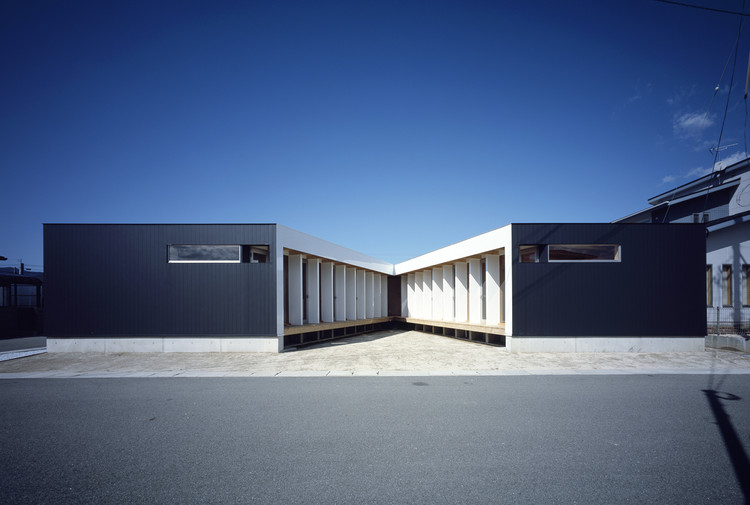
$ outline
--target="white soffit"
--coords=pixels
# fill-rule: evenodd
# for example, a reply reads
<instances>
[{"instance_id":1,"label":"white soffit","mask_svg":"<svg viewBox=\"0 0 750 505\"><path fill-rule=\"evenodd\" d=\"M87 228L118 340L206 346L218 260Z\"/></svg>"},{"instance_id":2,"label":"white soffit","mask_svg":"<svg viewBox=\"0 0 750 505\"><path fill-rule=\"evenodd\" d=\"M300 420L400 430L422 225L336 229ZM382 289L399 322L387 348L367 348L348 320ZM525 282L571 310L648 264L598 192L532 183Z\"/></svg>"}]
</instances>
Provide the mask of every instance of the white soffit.
<instances>
[{"instance_id":1,"label":"white soffit","mask_svg":"<svg viewBox=\"0 0 750 505\"><path fill-rule=\"evenodd\" d=\"M428 253L395 265L394 270L395 276L410 272L457 260L489 251L505 247L508 252L511 245L511 225L505 226Z\"/></svg>"},{"instance_id":2,"label":"white soffit","mask_svg":"<svg viewBox=\"0 0 750 505\"><path fill-rule=\"evenodd\" d=\"M277 225L277 242L280 248L286 248L362 268L389 275L393 275L394 264L377 259L355 251L281 225Z\"/></svg>"}]
</instances>

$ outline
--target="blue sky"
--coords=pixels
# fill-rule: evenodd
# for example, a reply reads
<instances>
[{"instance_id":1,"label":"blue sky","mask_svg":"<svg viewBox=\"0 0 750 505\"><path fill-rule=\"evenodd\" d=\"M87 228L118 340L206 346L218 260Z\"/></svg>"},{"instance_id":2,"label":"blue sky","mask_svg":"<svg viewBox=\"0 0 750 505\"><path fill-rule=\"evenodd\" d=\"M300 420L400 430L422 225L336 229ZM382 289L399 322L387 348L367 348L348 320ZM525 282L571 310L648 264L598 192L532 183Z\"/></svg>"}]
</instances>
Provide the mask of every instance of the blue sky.
<instances>
[{"instance_id":1,"label":"blue sky","mask_svg":"<svg viewBox=\"0 0 750 505\"><path fill-rule=\"evenodd\" d=\"M0 203L0 253L15 265L20 257L35 269L42 267L42 223L49 222L250 222L276 222L388 261L398 262L512 222L607 222L647 207L647 199L711 170L714 158L707 149L717 143L727 98L731 96L721 144L739 143L723 152L724 158L743 159L745 108L743 96L750 43L750 17L741 38L733 91L728 91L739 18L730 15L642 0L611 2L370 1L126 2L14 0L0 5L0 167L4 191ZM710 2L715 7L741 11L741 1Z\"/></svg>"}]
</instances>

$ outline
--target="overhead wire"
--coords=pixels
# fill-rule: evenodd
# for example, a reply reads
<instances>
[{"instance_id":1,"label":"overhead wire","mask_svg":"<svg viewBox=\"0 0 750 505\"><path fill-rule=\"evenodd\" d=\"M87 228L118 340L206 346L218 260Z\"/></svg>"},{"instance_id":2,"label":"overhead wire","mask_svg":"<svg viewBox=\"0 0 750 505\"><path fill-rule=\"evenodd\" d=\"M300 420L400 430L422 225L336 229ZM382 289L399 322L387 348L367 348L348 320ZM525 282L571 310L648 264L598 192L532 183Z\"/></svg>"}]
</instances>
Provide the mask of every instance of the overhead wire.
<instances>
[{"instance_id":1,"label":"overhead wire","mask_svg":"<svg viewBox=\"0 0 750 505\"><path fill-rule=\"evenodd\" d=\"M720 154L721 141L722 139L730 102L736 69L737 58L739 50L739 44L741 36L744 19L741 17L739 22L737 38L735 44L733 65L725 107L718 139L717 148L714 158L714 166ZM745 0L743 0L743 13L745 8Z\"/></svg>"},{"instance_id":2,"label":"overhead wire","mask_svg":"<svg viewBox=\"0 0 750 505\"><path fill-rule=\"evenodd\" d=\"M715 88L705 115L704 117L704 121L708 119L709 114L714 100L719 90L725 74L728 65L732 58L733 50L731 50L724 67L720 77Z\"/></svg>"},{"instance_id":3,"label":"overhead wire","mask_svg":"<svg viewBox=\"0 0 750 505\"><path fill-rule=\"evenodd\" d=\"M712 167L712 174L716 168L717 161L720 161L721 144L732 93L733 84L736 71L736 66L739 49L739 45L744 21L744 17L740 17L738 27L738 32L735 44L733 65L725 107L718 139L717 146ZM710 186L707 186L703 210L701 215L705 214L708 203L708 199L710 190ZM742 12L745 13L745 0L743 0L742 7ZM744 150L747 154L747 149Z\"/></svg>"},{"instance_id":4,"label":"overhead wire","mask_svg":"<svg viewBox=\"0 0 750 505\"><path fill-rule=\"evenodd\" d=\"M742 12L738 12L712 8L690 4L669 0L654 0L662 3L671 4L724 13L739 15L740 19L738 27L738 32L734 49L734 58L732 71L725 109L722 120L718 141L713 163L711 170L714 171L716 163L719 158L721 149L721 142L729 106L736 68L737 57L742 30L744 17L749 15L745 13L745 0L743 0L742 8ZM720 84L723 79L729 60L733 57L731 52L719 80L719 84L716 86L705 117L707 119L713 101L720 88ZM668 202L662 222L667 222L667 216L671 205L671 201L676 194L676 189L671 198ZM702 215L704 214L708 202L709 188L707 187L705 200ZM748 68L748 75L750 80L750 68ZM747 103L746 105L746 122L747 120ZM746 91L745 99L747 94L747 89ZM747 154L747 147L745 151Z\"/></svg>"},{"instance_id":5,"label":"overhead wire","mask_svg":"<svg viewBox=\"0 0 750 505\"><path fill-rule=\"evenodd\" d=\"M746 83L744 96L745 114L744 126L743 130L744 142L744 146L745 156L748 157L747 138L747 130L748 108L747 98L748 96L748 86L750 83L750 54L749 52L748 62L748 66L746 78Z\"/></svg>"},{"instance_id":6,"label":"overhead wire","mask_svg":"<svg viewBox=\"0 0 750 505\"><path fill-rule=\"evenodd\" d=\"M733 11L692 4L685 3L672 0L654 0L662 3L675 5L709 11L742 16L750 16L750 14L744 12L744 7L742 12Z\"/></svg>"}]
</instances>

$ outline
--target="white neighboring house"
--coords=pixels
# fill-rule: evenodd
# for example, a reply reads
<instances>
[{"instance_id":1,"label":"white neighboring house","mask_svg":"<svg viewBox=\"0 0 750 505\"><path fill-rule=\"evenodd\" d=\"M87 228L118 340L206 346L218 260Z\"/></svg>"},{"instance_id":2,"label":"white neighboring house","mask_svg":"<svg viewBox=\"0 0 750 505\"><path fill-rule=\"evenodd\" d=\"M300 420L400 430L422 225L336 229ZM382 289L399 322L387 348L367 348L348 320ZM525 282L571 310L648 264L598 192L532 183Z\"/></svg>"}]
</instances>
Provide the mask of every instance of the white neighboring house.
<instances>
[{"instance_id":1,"label":"white neighboring house","mask_svg":"<svg viewBox=\"0 0 750 505\"><path fill-rule=\"evenodd\" d=\"M750 157L742 161L720 169L649 199L649 208L615 221L625 223L704 223L706 227L706 285L707 327L709 333L740 333L747 336L750 327Z\"/></svg>"}]
</instances>

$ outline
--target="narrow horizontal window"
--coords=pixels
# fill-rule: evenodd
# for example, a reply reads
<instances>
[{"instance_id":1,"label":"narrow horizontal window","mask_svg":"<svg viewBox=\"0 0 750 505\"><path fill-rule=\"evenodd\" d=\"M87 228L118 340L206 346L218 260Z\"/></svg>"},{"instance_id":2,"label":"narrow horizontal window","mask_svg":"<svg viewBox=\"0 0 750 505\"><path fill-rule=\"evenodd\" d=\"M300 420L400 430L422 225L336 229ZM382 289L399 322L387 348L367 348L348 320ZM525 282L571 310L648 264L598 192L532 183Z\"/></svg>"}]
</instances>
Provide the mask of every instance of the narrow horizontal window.
<instances>
[{"instance_id":1,"label":"narrow horizontal window","mask_svg":"<svg viewBox=\"0 0 750 505\"><path fill-rule=\"evenodd\" d=\"M520 245L519 248L519 261L522 263L535 263L539 262L539 246L535 245Z\"/></svg>"},{"instance_id":2,"label":"narrow horizontal window","mask_svg":"<svg viewBox=\"0 0 750 505\"><path fill-rule=\"evenodd\" d=\"M612 244L551 244L549 247L549 261L560 261L564 262L573 261L602 262L616 262L620 261L620 246Z\"/></svg>"},{"instance_id":3,"label":"narrow horizontal window","mask_svg":"<svg viewBox=\"0 0 750 505\"><path fill-rule=\"evenodd\" d=\"M168 261L171 263L240 263L240 245L168 245Z\"/></svg>"}]
</instances>

